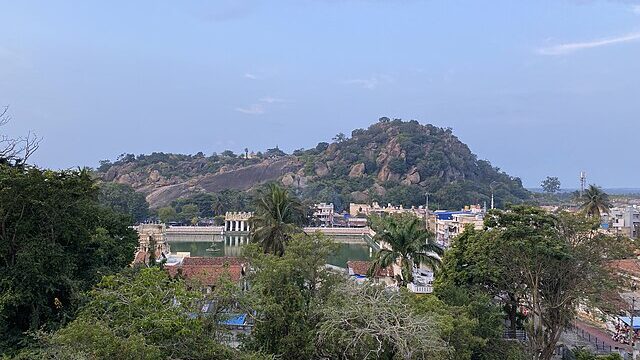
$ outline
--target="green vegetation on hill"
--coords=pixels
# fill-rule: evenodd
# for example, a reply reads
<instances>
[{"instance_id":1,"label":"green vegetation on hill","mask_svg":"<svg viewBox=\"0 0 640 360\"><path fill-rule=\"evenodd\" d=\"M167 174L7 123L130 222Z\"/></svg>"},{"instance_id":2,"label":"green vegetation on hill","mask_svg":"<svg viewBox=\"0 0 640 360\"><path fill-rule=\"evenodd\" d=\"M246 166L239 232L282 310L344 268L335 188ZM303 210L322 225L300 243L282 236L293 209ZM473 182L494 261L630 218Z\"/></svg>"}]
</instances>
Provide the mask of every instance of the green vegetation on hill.
<instances>
[{"instance_id":1,"label":"green vegetation on hill","mask_svg":"<svg viewBox=\"0 0 640 360\"><path fill-rule=\"evenodd\" d=\"M305 201L318 201L333 202L340 211L351 202L377 202L416 206L425 204L425 194L429 191L432 207L454 209L470 204L489 203L493 190L496 205L517 204L530 199L530 193L522 187L521 179L508 175L484 160L480 160L448 129L397 119L382 118L367 129L355 129L349 138L343 134L335 137L332 143L323 142L310 149L299 149L288 155L276 148L262 153L237 155L229 151L207 157L203 154L187 155L156 153L145 155L122 154L116 162L102 161L97 173L104 181L128 184L146 196L152 208L166 206L179 199L192 199L173 204L173 207L190 203L198 204L201 214L203 194L219 193L224 190L247 191L267 182L278 181L291 188ZM230 207L232 201L222 201L222 207ZM215 211L206 209L210 217Z\"/></svg>"}]
</instances>

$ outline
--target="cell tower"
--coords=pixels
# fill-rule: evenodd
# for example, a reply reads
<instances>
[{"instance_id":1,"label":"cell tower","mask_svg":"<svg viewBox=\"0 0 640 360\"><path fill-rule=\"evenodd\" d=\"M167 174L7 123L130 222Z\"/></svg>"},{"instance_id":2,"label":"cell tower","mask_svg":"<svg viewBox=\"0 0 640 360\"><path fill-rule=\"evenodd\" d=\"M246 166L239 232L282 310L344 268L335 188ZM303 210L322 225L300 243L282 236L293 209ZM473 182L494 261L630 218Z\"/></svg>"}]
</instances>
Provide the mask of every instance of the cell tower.
<instances>
[{"instance_id":1,"label":"cell tower","mask_svg":"<svg viewBox=\"0 0 640 360\"><path fill-rule=\"evenodd\" d=\"M581 171L580 174L580 196L582 197L583 194L585 189L587 176L585 171Z\"/></svg>"}]
</instances>

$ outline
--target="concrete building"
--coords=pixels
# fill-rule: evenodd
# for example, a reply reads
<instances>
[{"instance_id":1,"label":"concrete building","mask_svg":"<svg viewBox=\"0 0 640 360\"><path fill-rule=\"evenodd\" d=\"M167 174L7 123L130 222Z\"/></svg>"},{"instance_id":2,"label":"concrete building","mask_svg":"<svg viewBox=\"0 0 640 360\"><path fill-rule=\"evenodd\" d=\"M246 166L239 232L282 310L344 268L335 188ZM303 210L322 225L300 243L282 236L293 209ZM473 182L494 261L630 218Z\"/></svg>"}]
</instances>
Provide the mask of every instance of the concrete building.
<instances>
[{"instance_id":1,"label":"concrete building","mask_svg":"<svg viewBox=\"0 0 640 360\"><path fill-rule=\"evenodd\" d=\"M314 205L314 211L313 216L316 221L318 221L319 225L325 227L332 227L334 223L334 207L333 203L320 203Z\"/></svg>"},{"instance_id":2,"label":"concrete building","mask_svg":"<svg viewBox=\"0 0 640 360\"><path fill-rule=\"evenodd\" d=\"M433 216L435 220L435 234L437 243L446 248L450 246L451 239L461 233L468 224L472 225L476 229L482 229L484 220L484 210L478 206L473 206L460 210L462 211L444 211L438 210L433 213Z\"/></svg>"},{"instance_id":3,"label":"concrete building","mask_svg":"<svg viewBox=\"0 0 640 360\"><path fill-rule=\"evenodd\" d=\"M602 228L613 234L627 236L634 239L640 237L640 207L630 205L623 207L616 207L609 210L609 213L602 216Z\"/></svg>"},{"instance_id":4,"label":"concrete building","mask_svg":"<svg viewBox=\"0 0 640 360\"><path fill-rule=\"evenodd\" d=\"M391 204L387 204L387 206L380 206L380 204L374 201L371 205L367 204L353 203L350 204L349 211L350 215L353 216L362 215L369 216L373 214L381 215L386 214L393 214L412 213L419 217L425 217L425 209L423 206L406 208L402 205L395 206Z\"/></svg>"},{"instance_id":5,"label":"concrete building","mask_svg":"<svg viewBox=\"0 0 640 360\"><path fill-rule=\"evenodd\" d=\"M250 212L228 212L225 214L224 229L225 232L249 232L250 230L249 220L254 214Z\"/></svg>"}]
</instances>

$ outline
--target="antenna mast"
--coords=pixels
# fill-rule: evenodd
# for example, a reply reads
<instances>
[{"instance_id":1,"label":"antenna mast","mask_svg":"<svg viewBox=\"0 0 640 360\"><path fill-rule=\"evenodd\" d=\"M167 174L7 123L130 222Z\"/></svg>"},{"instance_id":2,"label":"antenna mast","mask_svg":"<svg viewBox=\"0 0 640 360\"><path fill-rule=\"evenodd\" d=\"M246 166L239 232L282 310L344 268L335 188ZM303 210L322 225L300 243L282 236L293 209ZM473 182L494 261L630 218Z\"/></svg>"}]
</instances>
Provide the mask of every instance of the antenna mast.
<instances>
[{"instance_id":1,"label":"antenna mast","mask_svg":"<svg viewBox=\"0 0 640 360\"><path fill-rule=\"evenodd\" d=\"M586 177L587 179L586 173L585 171L581 171L580 174L580 195L582 198L585 189L586 183Z\"/></svg>"}]
</instances>

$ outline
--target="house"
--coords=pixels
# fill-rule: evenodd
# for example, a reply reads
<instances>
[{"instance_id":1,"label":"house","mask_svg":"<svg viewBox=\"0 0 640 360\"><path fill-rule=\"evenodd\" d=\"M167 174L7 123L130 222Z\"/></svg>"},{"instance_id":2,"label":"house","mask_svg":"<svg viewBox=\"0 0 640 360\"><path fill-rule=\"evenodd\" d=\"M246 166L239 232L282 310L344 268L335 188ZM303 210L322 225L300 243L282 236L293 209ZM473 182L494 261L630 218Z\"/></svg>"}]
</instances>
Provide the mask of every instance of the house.
<instances>
[{"instance_id":1,"label":"house","mask_svg":"<svg viewBox=\"0 0 640 360\"><path fill-rule=\"evenodd\" d=\"M418 268L413 270L413 281L407 285L408 290L414 293L421 294L429 294L433 292L434 273L430 270Z\"/></svg>"},{"instance_id":2,"label":"house","mask_svg":"<svg viewBox=\"0 0 640 360\"><path fill-rule=\"evenodd\" d=\"M640 207L630 205L625 207L619 207L611 208L607 214L603 214L601 221L602 227L610 233L627 236L634 239L640 237Z\"/></svg>"},{"instance_id":3,"label":"house","mask_svg":"<svg viewBox=\"0 0 640 360\"><path fill-rule=\"evenodd\" d=\"M314 205L314 211L313 216L319 224L320 226L327 227L332 227L334 222L334 207L333 203L320 203Z\"/></svg>"},{"instance_id":4,"label":"house","mask_svg":"<svg viewBox=\"0 0 640 360\"><path fill-rule=\"evenodd\" d=\"M347 262L348 273L350 277L352 277L358 281L363 281L369 279L369 270L372 265L371 261L351 260ZM394 270L392 266L385 268L378 268L373 275L373 282L386 284L387 285L391 285L395 283Z\"/></svg>"},{"instance_id":5,"label":"house","mask_svg":"<svg viewBox=\"0 0 640 360\"><path fill-rule=\"evenodd\" d=\"M244 280L247 263L243 258L235 257L185 257L179 263L166 264L165 267L171 277L179 276L192 283L200 285L203 292L210 293L223 276L227 276L233 283L242 283L243 289L247 289Z\"/></svg>"},{"instance_id":6,"label":"house","mask_svg":"<svg viewBox=\"0 0 640 360\"><path fill-rule=\"evenodd\" d=\"M434 212L435 224L435 234L437 243L446 248L450 246L450 242L452 238L462 233L467 225L471 225L476 229L482 229L484 222L484 211L479 208L472 208L470 209L464 209L460 211L441 211L439 210Z\"/></svg>"}]
</instances>

